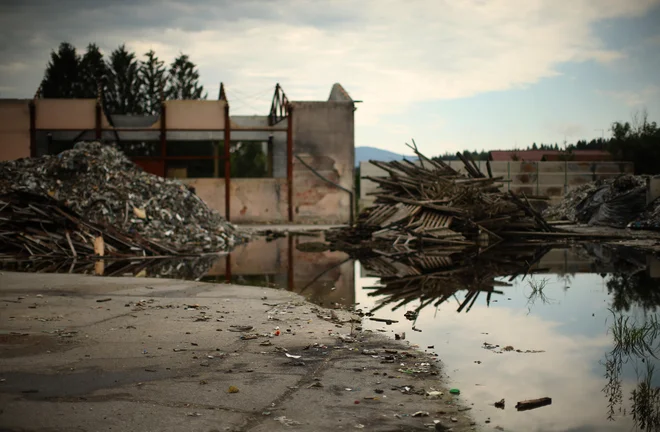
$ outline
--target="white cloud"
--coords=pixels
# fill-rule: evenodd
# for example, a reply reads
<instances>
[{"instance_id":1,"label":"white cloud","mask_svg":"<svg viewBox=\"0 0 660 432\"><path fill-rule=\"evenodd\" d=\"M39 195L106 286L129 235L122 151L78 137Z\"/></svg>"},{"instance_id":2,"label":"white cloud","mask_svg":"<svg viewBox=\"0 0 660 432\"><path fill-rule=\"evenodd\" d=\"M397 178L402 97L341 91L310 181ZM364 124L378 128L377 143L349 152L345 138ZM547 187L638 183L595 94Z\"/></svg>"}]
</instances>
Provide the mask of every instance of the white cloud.
<instances>
[{"instance_id":1,"label":"white cloud","mask_svg":"<svg viewBox=\"0 0 660 432\"><path fill-rule=\"evenodd\" d=\"M639 107L645 105L660 94L660 87L653 85L649 85L639 91L603 91L602 93L622 102L630 107Z\"/></svg>"},{"instance_id":2,"label":"white cloud","mask_svg":"<svg viewBox=\"0 0 660 432\"><path fill-rule=\"evenodd\" d=\"M92 2L64 0L50 13L34 6L6 11L0 21L10 36L12 29L25 32L21 48L0 48L0 78L11 87L20 89L20 96L31 96L38 85L50 51L58 41L66 38L82 49L88 42L97 42L106 52L124 42L140 55L152 47L162 59L169 61L180 52L188 54L199 66L203 82L212 97L216 96L220 80L226 83L230 100L238 95L259 95L247 101L232 102L233 113L267 112L272 86L279 81L291 100L326 99L332 83L341 82L352 97L365 101L359 108L360 125L379 125L384 115L401 113L413 103L430 100L464 98L488 92L519 88L559 74L557 67L563 63L588 61L608 63L623 57L624 53L609 49L595 36L594 28L602 20L642 15L660 0L600 0L555 1L551 0L468 0L459 2L372 0L353 1L341 0L324 2L297 0L226 2L222 5L203 2L192 4L175 1L113 4L108 10ZM7 65L18 62L29 64L31 72L5 70ZM30 28L15 26L30 21ZM67 14L55 20L53 14Z\"/></svg>"}]
</instances>

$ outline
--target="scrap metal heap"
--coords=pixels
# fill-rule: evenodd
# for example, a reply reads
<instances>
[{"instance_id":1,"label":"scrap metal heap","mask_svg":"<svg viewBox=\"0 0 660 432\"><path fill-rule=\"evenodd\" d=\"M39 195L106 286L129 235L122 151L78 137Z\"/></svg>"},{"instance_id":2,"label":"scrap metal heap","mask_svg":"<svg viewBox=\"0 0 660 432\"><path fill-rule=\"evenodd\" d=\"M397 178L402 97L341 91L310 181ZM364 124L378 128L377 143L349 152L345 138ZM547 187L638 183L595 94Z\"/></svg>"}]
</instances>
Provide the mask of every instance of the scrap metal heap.
<instances>
[{"instance_id":1,"label":"scrap metal heap","mask_svg":"<svg viewBox=\"0 0 660 432\"><path fill-rule=\"evenodd\" d=\"M160 177L145 172L134 164L117 147L96 142L87 143L83 142L57 155L0 162L0 254L6 257L16 254L32 257L38 255L79 257L83 255L94 255L90 236L103 236L108 249L106 255L175 255L222 251L243 240L243 236L238 229L209 207L185 185L179 181ZM118 244L111 239L122 239Z\"/></svg>"}]
</instances>

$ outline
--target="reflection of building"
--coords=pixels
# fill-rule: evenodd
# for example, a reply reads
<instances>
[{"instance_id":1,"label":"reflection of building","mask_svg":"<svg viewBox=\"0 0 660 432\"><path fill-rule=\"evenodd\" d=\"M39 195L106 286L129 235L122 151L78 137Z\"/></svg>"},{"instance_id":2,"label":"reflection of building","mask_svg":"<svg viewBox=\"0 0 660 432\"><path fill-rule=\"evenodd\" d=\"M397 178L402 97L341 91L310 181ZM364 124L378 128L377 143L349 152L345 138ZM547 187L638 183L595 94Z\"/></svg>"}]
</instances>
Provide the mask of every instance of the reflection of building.
<instances>
[{"instance_id":1,"label":"reflection of building","mask_svg":"<svg viewBox=\"0 0 660 432\"><path fill-rule=\"evenodd\" d=\"M287 237L268 241L262 238L258 238L246 244L239 245L227 257L216 262L203 280L208 281L230 281L237 284L270 286L284 288L302 295L310 301L327 306L336 303L348 306L352 305L355 299L355 278L354 263L343 252L303 252L296 247L301 243L320 241L317 237L291 235Z\"/></svg>"},{"instance_id":2,"label":"reflection of building","mask_svg":"<svg viewBox=\"0 0 660 432\"><path fill-rule=\"evenodd\" d=\"M227 215L235 222L282 222L347 223L351 214L351 196L346 190L352 191L354 179L354 102L339 84L334 84L328 101L298 102L288 101L279 84L276 88L270 114L262 116L230 116L230 105L222 89L218 100L166 100L159 116L132 116L104 113L100 103L93 99L62 99L0 100L0 161L57 153L82 140L99 140L116 143L132 160L149 172L162 176L179 178L195 187L196 192L212 207Z\"/></svg>"}]
</instances>

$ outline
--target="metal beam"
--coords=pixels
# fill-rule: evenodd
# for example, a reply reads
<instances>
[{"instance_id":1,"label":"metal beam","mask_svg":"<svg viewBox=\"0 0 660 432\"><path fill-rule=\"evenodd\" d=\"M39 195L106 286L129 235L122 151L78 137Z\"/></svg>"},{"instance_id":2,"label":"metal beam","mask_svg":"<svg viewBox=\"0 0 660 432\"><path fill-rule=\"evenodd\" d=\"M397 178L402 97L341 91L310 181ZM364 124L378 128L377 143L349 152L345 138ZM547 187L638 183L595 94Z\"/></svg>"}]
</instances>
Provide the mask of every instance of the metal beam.
<instances>
[{"instance_id":1,"label":"metal beam","mask_svg":"<svg viewBox=\"0 0 660 432\"><path fill-rule=\"evenodd\" d=\"M288 209L288 216L289 222L294 222L293 183L293 110L290 104L287 107L287 125L288 123L287 132L287 177Z\"/></svg>"},{"instance_id":2,"label":"metal beam","mask_svg":"<svg viewBox=\"0 0 660 432\"><path fill-rule=\"evenodd\" d=\"M231 128L229 112L229 104L225 103L225 113L224 146L225 178L225 220L230 221L231 179L231 162L230 158L231 154L230 152L231 140Z\"/></svg>"}]
</instances>

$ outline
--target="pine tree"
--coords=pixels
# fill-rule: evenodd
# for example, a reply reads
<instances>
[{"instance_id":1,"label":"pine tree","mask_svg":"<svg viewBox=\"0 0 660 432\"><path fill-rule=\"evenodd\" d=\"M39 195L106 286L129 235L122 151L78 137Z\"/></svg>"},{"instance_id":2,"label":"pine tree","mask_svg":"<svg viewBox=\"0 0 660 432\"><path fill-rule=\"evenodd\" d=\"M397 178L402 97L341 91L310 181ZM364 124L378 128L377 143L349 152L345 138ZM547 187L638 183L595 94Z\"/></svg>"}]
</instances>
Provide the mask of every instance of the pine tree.
<instances>
[{"instance_id":1,"label":"pine tree","mask_svg":"<svg viewBox=\"0 0 660 432\"><path fill-rule=\"evenodd\" d=\"M82 59L80 64L81 86L80 92L78 97L85 98L96 98L98 93L98 87L100 83L102 91L105 88L107 76L107 68L99 48L96 44L92 43L88 45L87 50Z\"/></svg>"},{"instance_id":2,"label":"pine tree","mask_svg":"<svg viewBox=\"0 0 660 432\"><path fill-rule=\"evenodd\" d=\"M155 115L160 113L161 105L161 89L165 89L168 78L163 62L157 58L154 51L151 50L145 54L146 60L141 62L139 74L142 85L142 90L145 114Z\"/></svg>"},{"instance_id":3,"label":"pine tree","mask_svg":"<svg viewBox=\"0 0 660 432\"><path fill-rule=\"evenodd\" d=\"M139 63L134 53L128 52L123 44L111 53L108 65L108 75L107 86L104 99L106 112L109 114L142 114L144 111L143 103L142 88L139 71Z\"/></svg>"},{"instance_id":4,"label":"pine tree","mask_svg":"<svg viewBox=\"0 0 660 432\"><path fill-rule=\"evenodd\" d=\"M57 52L51 52L51 59L47 67L41 86L41 96L45 98L75 98L80 94L81 86L80 66L81 60L74 46L66 42L62 42L59 47Z\"/></svg>"},{"instance_id":5,"label":"pine tree","mask_svg":"<svg viewBox=\"0 0 660 432\"><path fill-rule=\"evenodd\" d=\"M166 94L168 99L206 99L208 94L204 92L203 86L199 82L199 74L196 69L196 65L190 61L187 55L182 54L174 60L170 66L169 75L169 83Z\"/></svg>"}]
</instances>

